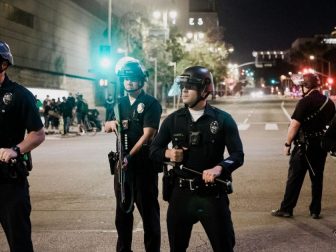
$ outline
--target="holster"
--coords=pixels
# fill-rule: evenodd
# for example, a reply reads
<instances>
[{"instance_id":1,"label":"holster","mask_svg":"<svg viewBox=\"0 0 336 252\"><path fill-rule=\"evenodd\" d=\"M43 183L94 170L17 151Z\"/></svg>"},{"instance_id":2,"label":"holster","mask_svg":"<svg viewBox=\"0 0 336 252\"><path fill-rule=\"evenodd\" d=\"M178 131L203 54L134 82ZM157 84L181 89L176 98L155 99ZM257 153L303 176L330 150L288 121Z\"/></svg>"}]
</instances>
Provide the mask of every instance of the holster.
<instances>
[{"instance_id":1,"label":"holster","mask_svg":"<svg viewBox=\"0 0 336 252\"><path fill-rule=\"evenodd\" d=\"M115 173L115 168L117 164L119 157L119 156L118 152L116 152L112 151L108 153L108 157L110 168L111 175L114 175Z\"/></svg>"},{"instance_id":2,"label":"holster","mask_svg":"<svg viewBox=\"0 0 336 252\"><path fill-rule=\"evenodd\" d=\"M29 175L29 171L27 167L27 163L20 157L21 158L14 159L9 163L7 163L1 162L0 167L0 181L9 182L15 182L22 181Z\"/></svg>"},{"instance_id":3,"label":"holster","mask_svg":"<svg viewBox=\"0 0 336 252\"><path fill-rule=\"evenodd\" d=\"M163 168L162 187L162 192L163 200L165 201L169 201L171 197L173 190L175 184L176 176L173 170L174 169L172 169L168 171L167 167L165 164Z\"/></svg>"}]
</instances>

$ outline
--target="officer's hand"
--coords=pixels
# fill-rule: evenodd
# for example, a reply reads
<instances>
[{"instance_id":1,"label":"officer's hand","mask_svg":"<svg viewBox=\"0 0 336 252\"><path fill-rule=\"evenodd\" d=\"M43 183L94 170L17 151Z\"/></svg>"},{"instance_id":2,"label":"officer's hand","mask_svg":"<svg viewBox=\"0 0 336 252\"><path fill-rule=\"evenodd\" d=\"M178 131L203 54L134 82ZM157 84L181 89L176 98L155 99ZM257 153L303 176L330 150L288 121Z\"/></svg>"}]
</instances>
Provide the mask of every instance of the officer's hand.
<instances>
[{"instance_id":1,"label":"officer's hand","mask_svg":"<svg viewBox=\"0 0 336 252\"><path fill-rule=\"evenodd\" d=\"M221 173L223 168L222 167L218 165L211 169L204 170L202 174L202 178L205 182L206 183L212 183L214 182L216 177L220 176Z\"/></svg>"},{"instance_id":2,"label":"officer's hand","mask_svg":"<svg viewBox=\"0 0 336 252\"><path fill-rule=\"evenodd\" d=\"M105 133L106 132L117 132L117 128L118 124L117 121L107 121L104 126Z\"/></svg>"},{"instance_id":3,"label":"officer's hand","mask_svg":"<svg viewBox=\"0 0 336 252\"><path fill-rule=\"evenodd\" d=\"M12 159L13 159L17 157L17 152L10 148L1 148L0 151L0 161L3 162L7 163Z\"/></svg>"},{"instance_id":4,"label":"officer's hand","mask_svg":"<svg viewBox=\"0 0 336 252\"><path fill-rule=\"evenodd\" d=\"M122 164L122 168L125 169L126 169L131 159L131 154L130 156L129 154L125 156Z\"/></svg>"},{"instance_id":5,"label":"officer's hand","mask_svg":"<svg viewBox=\"0 0 336 252\"><path fill-rule=\"evenodd\" d=\"M291 147L289 146L290 147L285 146L284 149L284 155L289 156L291 153Z\"/></svg>"},{"instance_id":6,"label":"officer's hand","mask_svg":"<svg viewBox=\"0 0 336 252\"><path fill-rule=\"evenodd\" d=\"M182 162L183 158L183 151L187 149L186 148L182 149L178 149L172 148L174 149L169 149L169 158L171 162Z\"/></svg>"}]
</instances>

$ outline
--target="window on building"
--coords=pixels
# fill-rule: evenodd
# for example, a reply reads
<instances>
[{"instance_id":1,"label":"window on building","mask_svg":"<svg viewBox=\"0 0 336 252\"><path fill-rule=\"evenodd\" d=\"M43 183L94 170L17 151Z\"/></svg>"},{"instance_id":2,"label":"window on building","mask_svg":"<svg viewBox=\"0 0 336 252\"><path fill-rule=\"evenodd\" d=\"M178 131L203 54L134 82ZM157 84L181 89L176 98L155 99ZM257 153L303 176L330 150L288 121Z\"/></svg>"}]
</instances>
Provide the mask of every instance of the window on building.
<instances>
[{"instance_id":1,"label":"window on building","mask_svg":"<svg viewBox=\"0 0 336 252\"><path fill-rule=\"evenodd\" d=\"M7 3L1 2L0 3L0 11L5 18L9 20L17 23L23 25L27 26L31 28L34 28L34 15L32 15L32 14L22 10Z\"/></svg>"},{"instance_id":2,"label":"window on building","mask_svg":"<svg viewBox=\"0 0 336 252\"><path fill-rule=\"evenodd\" d=\"M215 1L213 0L190 0L189 3L189 11L192 12L211 12L215 11Z\"/></svg>"}]
</instances>

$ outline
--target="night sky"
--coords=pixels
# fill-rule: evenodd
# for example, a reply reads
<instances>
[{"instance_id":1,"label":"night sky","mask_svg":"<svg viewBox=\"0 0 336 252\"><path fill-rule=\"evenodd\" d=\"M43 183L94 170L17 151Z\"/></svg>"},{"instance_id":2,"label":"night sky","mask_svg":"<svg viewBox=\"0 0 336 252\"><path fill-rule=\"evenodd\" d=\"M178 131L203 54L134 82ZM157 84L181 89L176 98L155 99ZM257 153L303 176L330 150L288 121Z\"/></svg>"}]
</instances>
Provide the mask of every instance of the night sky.
<instances>
[{"instance_id":1,"label":"night sky","mask_svg":"<svg viewBox=\"0 0 336 252\"><path fill-rule=\"evenodd\" d=\"M224 27L224 40L234 45L235 51L231 57L235 61L242 63L253 59L252 54L252 50L284 50L290 48L292 43L296 38L303 37L311 37L315 34L330 34L336 25L336 0L218 0L219 23Z\"/></svg>"}]
</instances>

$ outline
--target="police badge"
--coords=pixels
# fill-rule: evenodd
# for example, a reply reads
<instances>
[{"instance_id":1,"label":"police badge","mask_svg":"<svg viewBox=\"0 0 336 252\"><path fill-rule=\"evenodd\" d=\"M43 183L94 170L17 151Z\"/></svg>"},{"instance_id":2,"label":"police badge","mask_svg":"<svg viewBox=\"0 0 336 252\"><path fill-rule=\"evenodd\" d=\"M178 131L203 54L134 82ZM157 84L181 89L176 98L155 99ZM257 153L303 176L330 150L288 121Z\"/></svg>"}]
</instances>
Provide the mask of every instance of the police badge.
<instances>
[{"instance_id":1,"label":"police badge","mask_svg":"<svg viewBox=\"0 0 336 252\"><path fill-rule=\"evenodd\" d=\"M13 97L13 94L11 93L5 93L5 95L3 97L3 101L5 105L9 105L12 101Z\"/></svg>"},{"instance_id":2,"label":"police badge","mask_svg":"<svg viewBox=\"0 0 336 252\"><path fill-rule=\"evenodd\" d=\"M210 127L210 131L212 134L216 134L218 132L219 126L218 122L217 121L213 121L212 123L211 121Z\"/></svg>"},{"instance_id":3,"label":"police badge","mask_svg":"<svg viewBox=\"0 0 336 252\"><path fill-rule=\"evenodd\" d=\"M143 113L145 107L144 103L139 103L137 107L137 111L139 114Z\"/></svg>"}]
</instances>

